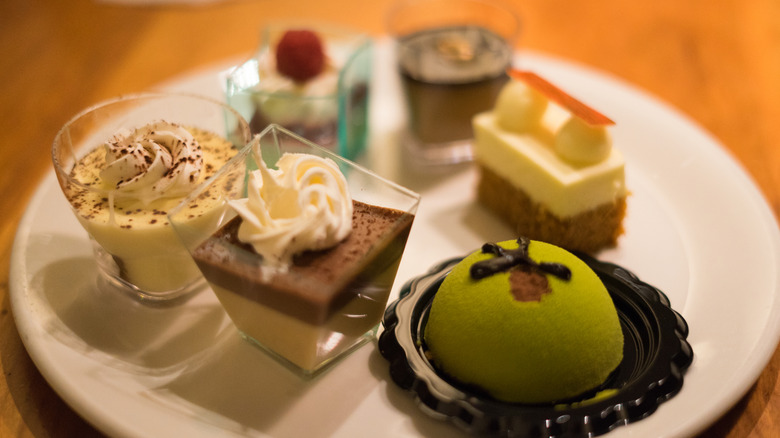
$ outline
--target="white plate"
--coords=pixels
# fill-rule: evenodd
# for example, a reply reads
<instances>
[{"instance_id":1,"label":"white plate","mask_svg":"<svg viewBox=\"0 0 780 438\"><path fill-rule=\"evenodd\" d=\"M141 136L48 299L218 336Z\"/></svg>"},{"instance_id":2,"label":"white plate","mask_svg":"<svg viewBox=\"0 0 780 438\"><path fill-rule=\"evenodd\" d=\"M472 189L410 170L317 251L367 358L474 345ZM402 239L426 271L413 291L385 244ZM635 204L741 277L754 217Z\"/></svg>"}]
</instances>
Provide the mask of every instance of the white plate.
<instances>
[{"instance_id":1,"label":"white plate","mask_svg":"<svg viewBox=\"0 0 780 438\"><path fill-rule=\"evenodd\" d=\"M122 297L103 294L95 286L96 271L87 240L50 174L37 190L18 229L12 255L10 295L17 326L27 350L47 381L77 412L107 434L118 436L201 436L240 435L284 437L456 436L457 430L418 411L411 396L389 382L387 364L372 344L362 348L316 380L304 383L241 339L208 290L177 308L147 308ZM631 195L625 234L618 248L601 254L601 258L621 264L667 293L674 307L688 320L695 357L681 392L648 418L612 432L608 436L687 436L702 430L735 403L759 376L780 340L780 238L775 220L755 185L714 139L678 112L619 80L579 66L531 53L520 53L517 62L542 74L617 120L614 138L625 154ZM396 138L403 119L399 90L386 43L379 46L376 87L373 100L372 149L366 161L380 172L422 193L423 199L399 273L396 288L440 260L476 249L484 242L516 237L473 202L474 172L465 166L448 173L420 176L402 170ZM218 67L164 86L219 96Z\"/></svg>"}]
</instances>

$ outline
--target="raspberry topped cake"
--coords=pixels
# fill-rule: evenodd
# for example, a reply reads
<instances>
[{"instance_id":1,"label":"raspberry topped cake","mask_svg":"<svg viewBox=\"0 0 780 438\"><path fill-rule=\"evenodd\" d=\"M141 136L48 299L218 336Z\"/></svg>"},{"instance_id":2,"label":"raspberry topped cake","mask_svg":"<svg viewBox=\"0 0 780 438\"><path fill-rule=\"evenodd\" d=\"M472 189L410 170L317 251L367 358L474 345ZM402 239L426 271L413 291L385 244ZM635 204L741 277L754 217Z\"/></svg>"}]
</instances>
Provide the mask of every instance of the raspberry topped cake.
<instances>
[{"instance_id":1,"label":"raspberry topped cake","mask_svg":"<svg viewBox=\"0 0 780 438\"><path fill-rule=\"evenodd\" d=\"M334 26L301 24L293 27L283 25L269 26L263 32L262 46L256 55L232 71L227 79L227 102L237 108L250 123L253 133L258 133L271 124L277 124L315 143L348 158L354 158L365 146L367 132L369 85L372 61L371 42L365 35Z\"/></svg>"}]
</instances>

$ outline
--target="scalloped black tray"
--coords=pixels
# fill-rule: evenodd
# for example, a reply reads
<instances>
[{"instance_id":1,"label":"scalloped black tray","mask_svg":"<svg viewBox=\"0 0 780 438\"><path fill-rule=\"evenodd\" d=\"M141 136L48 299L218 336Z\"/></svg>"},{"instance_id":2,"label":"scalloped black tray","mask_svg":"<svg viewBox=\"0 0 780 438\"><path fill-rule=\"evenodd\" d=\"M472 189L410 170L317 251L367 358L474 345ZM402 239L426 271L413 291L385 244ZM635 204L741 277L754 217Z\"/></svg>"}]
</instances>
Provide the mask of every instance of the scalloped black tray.
<instances>
[{"instance_id":1,"label":"scalloped black tray","mask_svg":"<svg viewBox=\"0 0 780 438\"><path fill-rule=\"evenodd\" d=\"M682 316L672 309L666 295L654 287L641 281L631 272L617 265L599 261L585 254L576 254L597 273L606 286L617 309L624 336L624 356L622 362L600 389L615 389L608 397L588 399L592 394L583 396L579 403L534 405L501 402L441 376L426 358L423 334L430 304L444 278L461 258L455 258L438 264L424 275L411 280L402 287L400 297L387 308L383 320L384 329L378 343L380 352L390 363L390 377L399 386L414 393L422 410L435 418L448 420L467 432L506 437L589 437L604 434L619 426L640 420L652 414L660 404L677 394L683 385L683 376L693 360L693 352L687 340L688 326Z\"/></svg>"}]
</instances>

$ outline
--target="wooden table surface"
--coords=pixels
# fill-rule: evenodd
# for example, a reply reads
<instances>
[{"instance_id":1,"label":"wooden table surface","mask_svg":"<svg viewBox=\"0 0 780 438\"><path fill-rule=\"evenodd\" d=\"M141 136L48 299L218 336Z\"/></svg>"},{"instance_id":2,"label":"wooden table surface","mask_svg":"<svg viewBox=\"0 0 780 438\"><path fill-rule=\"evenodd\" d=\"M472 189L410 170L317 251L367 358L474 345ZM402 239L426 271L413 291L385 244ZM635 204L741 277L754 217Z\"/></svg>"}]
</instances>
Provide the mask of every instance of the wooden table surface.
<instances>
[{"instance_id":1,"label":"wooden table surface","mask_svg":"<svg viewBox=\"0 0 780 438\"><path fill-rule=\"evenodd\" d=\"M229 59L248 55L258 42L258 30L265 23L285 18L317 18L339 21L381 36L389 0L222 1L198 6L127 6L92 0L2 0L0 6L0 132L4 133L0 148L0 369L0 436L91 436L100 434L76 414L49 387L25 351L15 325L9 302L9 263L16 227L29 199L43 176L50 171L49 146L59 127L79 109L116 95L150 89L163 81ZM776 215L780 215L780 4L775 0L709 0L630 2L619 0L515 0L526 24L519 45L594 67L641 87L690 116L718 139L755 180ZM780 349L771 361L747 395L706 432L705 436L780 437Z\"/></svg>"}]
</instances>

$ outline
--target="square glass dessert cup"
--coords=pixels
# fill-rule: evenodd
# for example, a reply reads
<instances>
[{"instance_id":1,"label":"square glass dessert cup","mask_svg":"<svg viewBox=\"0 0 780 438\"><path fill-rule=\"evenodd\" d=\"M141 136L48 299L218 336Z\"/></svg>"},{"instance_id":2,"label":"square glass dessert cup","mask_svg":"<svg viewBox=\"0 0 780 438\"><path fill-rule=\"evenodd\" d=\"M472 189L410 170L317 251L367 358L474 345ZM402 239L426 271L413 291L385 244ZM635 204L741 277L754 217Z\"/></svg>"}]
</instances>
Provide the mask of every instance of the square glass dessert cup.
<instances>
[{"instance_id":1,"label":"square glass dessert cup","mask_svg":"<svg viewBox=\"0 0 780 438\"><path fill-rule=\"evenodd\" d=\"M252 57L231 71L226 80L226 97L229 104L235 108L249 121L253 133L258 133L273 123L281 126L348 159L353 159L366 147L368 135L369 111L369 95L372 71L373 53L372 39L366 34L325 22L293 22L269 25L262 30L260 46ZM276 71L276 47L283 35L290 30L310 30L320 37L325 54L325 69L313 78L298 83Z\"/></svg>"},{"instance_id":2,"label":"square glass dessert cup","mask_svg":"<svg viewBox=\"0 0 780 438\"><path fill-rule=\"evenodd\" d=\"M382 178L366 169L304 139L273 123L260 134L210 180L195 191L169 214L170 221L241 335L304 378L312 377L363 344L374 339L390 293L419 202L419 195ZM303 153L331 159L336 163L345 177L355 208L350 235L333 248L298 254L287 272L263 278L263 258L237 239L231 229L240 218L228 202L246 197L248 173L257 168L261 158L271 170L284 153ZM208 221L193 221L191 212L204 201L221 203L220 214L212 215ZM369 207L362 213L358 213L360 203Z\"/></svg>"},{"instance_id":3,"label":"square glass dessert cup","mask_svg":"<svg viewBox=\"0 0 780 438\"><path fill-rule=\"evenodd\" d=\"M80 223L88 233L96 260L100 287L118 290L146 302L168 302L205 288L205 283L199 271L166 219L167 211L179 204L186 194L177 189L178 194L143 202L102 179L100 172L106 168L106 145L118 132L128 132L162 121L179 124L190 132L203 148L204 166L197 177L203 179L217 169L204 169L217 158L223 164L247 144L251 138L248 123L234 110L223 103L195 95L170 93L144 93L125 96L102 102L79 113L64 125L55 137L52 148L53 163L60 187ZM205 148L215 153L206 153Z\"/></svg>"}]
</instances>

